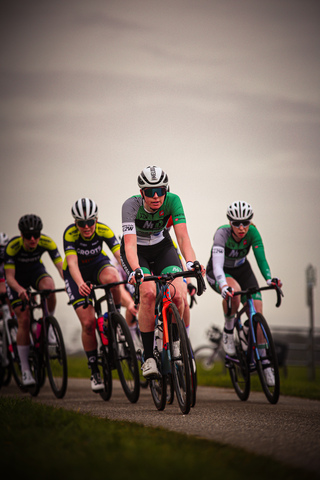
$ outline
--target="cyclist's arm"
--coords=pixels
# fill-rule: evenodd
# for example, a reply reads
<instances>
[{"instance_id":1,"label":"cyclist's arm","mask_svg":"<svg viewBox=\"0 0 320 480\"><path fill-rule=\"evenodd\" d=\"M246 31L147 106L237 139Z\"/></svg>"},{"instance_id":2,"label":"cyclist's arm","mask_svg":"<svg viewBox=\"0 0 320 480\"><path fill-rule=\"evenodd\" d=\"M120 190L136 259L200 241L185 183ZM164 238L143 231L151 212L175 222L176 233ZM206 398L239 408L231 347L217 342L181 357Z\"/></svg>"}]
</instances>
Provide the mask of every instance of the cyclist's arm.
<instances>
[{"instance_id":1,"label":"cyclist's arm","mask_svg":"<svg viewBox=\"0 0 320 480\"><path fill-rule=\"evenodd\" d=\"M267 280L271 279L271 275L270 268L265 255L264 245L263 244L262 239L257 229L255 228L253 232L254 232L254 238L252 244L252 248L259 268L261 273L263 276L265 280Z\"/></svg>"},{"instance_id":2,"label":"cyclist's arm","mask_svg":"<svg viewBox=\"0 0 320 480\"><path fill-rule=\"evenodd\" d=\"M69 270L72 277L76 284L77 284L79 291L80 294L85 296L90 294L91 289L84 281L79 268L78 262L78 258L76 254L68 254L66 258Z\"/></svg>"},{"instance_id":3,"label":"cyclist's arm","mask_svg":"<svg viewBox=\"0 0 320 480\"><path fill-rule=\"evenodd\" d=\"M55 263L55 265L62 279L63 280L64 280L63 271L63 263L61 259L61 262Z\"/></svg>"},{"instance_id":4,"label":"cyclist's arm","mask_svg":"<svg viewBox=\"0 0 320 480\"><path fill-rule=\"evenodd\" d=\"M191 243L187 229L186 223L180 223L173 226L177 240L178 243L182 254L185 260L193 262L196 261L196 256L192 246Z\"/></svg>"},{"instance_id":5,"label":"cyclist's arm","mask_svg":"<svg viewBox=\"0 0 320 480\"><path fill-rule=\"evenodd\" d=\"M113 254L117 261L120 266L121 267L122 267L120 255L120 249L119 249L117 250L113 253Z\"/></svg>"},{"instance_id":6,"label":"cyclist's arm","mask_svg":"<svg viewBox=\"0 0 320 480\"><path fill-rule=\"evenodd\" d=\"M134 234L127 234L125 235L124 236L124 243L126 256L128 263L129 261L130 266L133 271L140 267L138 258L137 249L137 236Z\"/></svg>"},{"instance_id":7,"label":"cyclist's arm","mask_svg":"<svg viewBox=\"0 0 320 480\"><path fill-rule=\"evenodd\" d=\"M27 293L25 288L20 285L17 281L15 277L15 268L8 268L10 269L6 269L6 280L8 284L11 289L16 291L21 299L26 299L28 298Z\"/></svg>"},{"instance_id":8,"label":"cyclist's arm","mask_svg":"<svg viewBox=\"0 0 320 480\"><path fill-rule=\"evenodd\" d=\"M221 291L223 287L228 285L226 279L223 267L224 267L225 254L225 250L224 247L220 246L213 245L212 252L212 258L213 272L214 276L218 283Z\"/></svg>"}]
</instances>

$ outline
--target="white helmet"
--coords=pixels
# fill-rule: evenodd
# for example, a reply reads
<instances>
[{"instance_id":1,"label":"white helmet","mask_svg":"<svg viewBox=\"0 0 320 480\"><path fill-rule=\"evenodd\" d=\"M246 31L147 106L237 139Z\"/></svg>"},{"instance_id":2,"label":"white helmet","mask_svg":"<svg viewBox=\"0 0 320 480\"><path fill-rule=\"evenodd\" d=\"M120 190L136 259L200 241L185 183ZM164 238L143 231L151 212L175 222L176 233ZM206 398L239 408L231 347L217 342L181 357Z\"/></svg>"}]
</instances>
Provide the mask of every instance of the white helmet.
<instances>
[{"instance_id":1,"label":"white helmet","mask_svg":"<svg viewBox=\"0 0 320 480\"><path fill-rule=\"evenodd\" d=\"M166 173L159 167L155 166L149 166L142 170L142 171L138 177L138 185L140 189L154 187L168 187L168 177Z\"/></svg>"},{"instance_id":2,"label":"white helmet","mask_svg":"<svg viewBox=\"0 0 320 480\"><path fill-rule=\"evenodd\" d=\"M250 220L253 216L253 211L251 205L246 202L242 201L234 201L228 208L227 213L227 217L230 221L243 220Z\"/></svg>"},{"instance_id":3,"label":"white helmet","mask_svg":"<svg viewBox=\"0 0 320 480\"><path fill-rule=\"evenodd\" d=\"M71 212L73 217L77 220L87 220L96 218L98 214L98 208L95 202L92 200L88 198L80 198L80 199L76 201L72 207Z\"/></svg>"},{"instance_id":4,"label":"white helmet","mask_svg":"<svg viewBox=\"0 0 320 480\"><path fill-rule=\"evenodd\" d=\"M4 233L1 232L0 235L0 246L5 246L7 245L9 240L8 236Z\"/></svg>"}]
</instances>

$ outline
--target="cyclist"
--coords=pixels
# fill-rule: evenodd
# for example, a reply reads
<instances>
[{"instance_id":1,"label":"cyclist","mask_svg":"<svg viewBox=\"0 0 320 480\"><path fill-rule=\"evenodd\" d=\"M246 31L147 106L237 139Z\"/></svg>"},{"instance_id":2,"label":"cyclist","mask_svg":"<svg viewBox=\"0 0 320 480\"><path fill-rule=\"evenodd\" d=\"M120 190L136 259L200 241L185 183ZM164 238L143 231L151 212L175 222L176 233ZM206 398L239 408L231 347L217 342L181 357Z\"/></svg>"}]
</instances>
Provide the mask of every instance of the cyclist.
<instances>
[{"instance_id":1,"label":"cyclist","mask_svg":"<svg viewBox=\"0 0 320 480\"><path fill-rule=\"evenodd\" d=\"M88 198L80 198L72 205L71 212L75 221L65 229L63 237L65 256L63 267L66 291L80 321L82 330L82 344L88 360L88 365L91 370L91 387L94 392L98 392L104 389L101 379L97 361L97 341L95 331L96 322L94 308L92 304L85 308L85 297L89 296L91 291L91 285L85 282L104 284L120 281L117 269L112 264L110 259L103 250L104 241L115 257L120 263L120 245L112 230L106 224L98 222L98 208L95 202ZM111 289L117 310L121 309L121 294L119 286Z\"/></svg>"},{"instance_id":2,"label":"cyclist","mask_svg":"<svg viewBox=\"0 0 320 480\"><path fill-rule=\"evenodd\" d=\"M128 283L135 283L135 277L138 271L142 276L141 293L139 311L139 322L144 350L145 361L142 367L142 373L145 378L159 374L153 354L155 320L154 315L154 309L156 294L156 286L151 282L143 282L143 276L152 273L156 275L164 273L182 271L180 259L171 239L165 232L167 222L172 214L173 226L179 247L186 262L187 269L192 270L196 257L187 231L186 220L180 197L168 191L168 175L158 166L147 166L138 177L138 185L140 189L140 195L135 195L124 202L122 209L122 222L123 236L121 244L121 258L124 269L128 275ZM176 278L171 286L173 299L182 318L184 309L183 286L183 278ZM201 266L203 276L206 270Z\"/></svg>"},{"instance_id":3,"label":"cyclist","mask_svg":"<svg viewBox=\"0 0 320 480\"><path fill-rule=\"evenodd\" d=\"M260 233L252 222L253 212L251 205L243 201L235 201L227 208L227 217L230 225L224 225L218 228L214 236L210 258L207 265L206 276L209 284L216 292L221 294L225 319L223 335L223 346L226 353L231 356L236 354L233 333L235 315L238 310L240 303L240 296L233 296L234 291L247 289L247 288L259 285L247 257L251 246L261 273L268 285L275 284L282 286L280 279L272 278L269 266L266 259L264 247ZM262 297L260 291L253 295L255 310L262 313ZM269 387L274 383L274 375L272 369L266 364L264 371ZM231 297L231 315L227 315L227 297ZM246 301L245 295L241 300L244 305ZM259 339L263 343L262 331Z\"/></svg>"},{"instance_id":4,"label":"cyclist","mask_svg":"<svg viewBox=\"0 0 320 480\"><path fill-rule=\"evenodd\" d=\"M6 233L1 232L0 235L0 294L6 294L5 276L4 267L5 249L9 239Z\"/></svg>"},{"instance_id":5,"label":"cyclist","mask_svg":"<svg viewBox=\"0 0 320 480\"><path fill-rule=\"evenodd\" d=\"M46 289L54 289L55 285L53 280L46 270L42 262L41 257L47 251L63 280L62 265L62 259L55 242L48 236L41 233L43 226L42 220L39 216L32 214L26 214L20 218L18 225L21 235L13 237L7 244L5 254L5 271L8 297L17 317L18 322L17 341L18 352L21 364L22 378L22 382L24 386L34 385L35 381L31 373L28 359L30 344L29 330L30 328L30 316L28 307L22 312L22 307L23 301L28 299L27 288L32 287L39 290ZM48 297L48 311L53 316L56 304L56 297L54 293Z\"/></svg>"}]
</instances>

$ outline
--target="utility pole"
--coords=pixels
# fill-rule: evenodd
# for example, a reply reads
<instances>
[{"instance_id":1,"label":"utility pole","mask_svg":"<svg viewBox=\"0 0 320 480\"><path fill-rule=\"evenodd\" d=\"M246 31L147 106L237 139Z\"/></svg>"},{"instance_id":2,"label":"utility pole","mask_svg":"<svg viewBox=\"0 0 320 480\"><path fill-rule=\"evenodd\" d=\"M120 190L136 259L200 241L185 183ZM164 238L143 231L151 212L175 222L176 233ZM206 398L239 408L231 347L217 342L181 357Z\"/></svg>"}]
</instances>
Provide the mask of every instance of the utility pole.
<instances>
[{"instance_id":1,"label":"utility pole","mask_svg":"<svg viewBox=\"0 0 320 480\"><path fill-rule=\"evenodd\" d=\"M313 293L313 289L316 284L316 271L314 267L310 264L306 270L307 292L307 304L309 308L310 327L309 334L309 343L310 353L309 362L310 360L309 367L309 376L310 380L315 380L316 376L315 363L314 338L314 310Z\"/></svg>"}]
</instances>

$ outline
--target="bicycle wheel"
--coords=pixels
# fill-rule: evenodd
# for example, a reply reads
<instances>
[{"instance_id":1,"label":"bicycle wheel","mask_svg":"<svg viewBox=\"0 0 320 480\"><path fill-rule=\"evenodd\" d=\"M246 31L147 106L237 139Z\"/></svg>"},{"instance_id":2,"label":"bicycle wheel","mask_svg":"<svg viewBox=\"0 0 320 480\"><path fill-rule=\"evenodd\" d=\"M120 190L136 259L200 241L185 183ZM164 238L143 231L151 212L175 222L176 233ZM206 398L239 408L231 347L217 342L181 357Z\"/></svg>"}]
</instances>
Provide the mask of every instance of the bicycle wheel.
<instances>
[{"instance_id":1,"label":"bicycle wheel","mask_svg":"<svg viewBox=\"0 0 320 480\"><path fill-rule=\"evenodd\" d=\"M45 373L45 365L43 360L43 356L40 351L35 349L34 345L30 345L29 360L30 369L36 383L34 385L27 387L27 391L34 397L38 395L42 384L44 383Z\"/></svg>"},{"instance_id":2,"label":"bicycle wheel","mask_svg":"<svg viewBox=\"0 0 320 480\"><path fill-rule=\"evenodd\" d=\"M194 353L195 359L196 361L203 370L210 371L214 368L215 358L217 357L218 353L218 348L217 348L212 345L203 345L195 349Z\"/></svg>"},{"instance_id":3,"label":"bicycle wheel","mask_svg":"<svg viewBox=\"0 0 320 480\"><path fill-rule=\"evenodd\" d=\"M168 308L168 321L169 341L169 345L171 357L171 361L170 361L174 387L180 409L184 415L189 413L191 405L191 378L188 348L188 341L185 326L179 314L177 307L172 302Z\"/></svg>"},{"instance_id":4,"label":"bicycle wheel","mask_svg":"<svg viewBox=\"0 0 320 480\"><path fill-rule=\"evenodd\" d=\"M63 398L66 392L68 379L67 363L67 359L63 336L60 326L56 318L52 316L49 316L45 318L46 324L47 337L44 344L47 372L52 391L57 398ZM49 327L50 329L50 335L49 332Z\"/></svg>"},{"instance_id":5,"label":"bicycle wheel","mask_svg":"<svg viewBox=\"0 0 320 480\"><path fill-rule=\"evenodd\" d=\"M164 410L166 405L167 395L167 375L162 375L158 378L152 378L149 380L151 393L156 408L160 411ZM154 354L159 372L162 372L160 355L157 349Z\"/></svg>"},{"instance_id":6,"label":"bicycle wheel","mask_svg":"<svg viewBox=\"0 0 320 480\"><path fill-rule=\"evenodd\" d=\"M111 398L113 385L112 382L112 374L111 369L109 364L107 347L105 345L101 344L98 357L98 365L101 367L102 371L103 378L104 390L99 392L100 396L104 401L108 401Z\"/></svg>"},{"instance_id":7,"label":"bicycle wheel","mask_svg":"<svg viewBox=\"0 0 320 480\"><path fill-rule=\"evenodd\" d=\"M111 321L113 333L112 332L113 337L112 344L115 363L124 392L130 402L133 403L137 402L140 392L140 382L138 364L135 350L131 334L128 326L121 314L116 312L111 314Z\"/></svg>"},{"instance_id":8,"label":"bicycle wheel","mask_svg":"<svg viewBox=\"0 0 320 480\"><path fill-rule=\"evenodd\" d=\"M191 401L190 406L194 408L196 401L197 381L197 373L196 364L193 351L189 337L187 335L188 347L188 353L190 370L191 376L190 375L191 387Z\"/></svg>"},{"instance_id":9,"label":"bicycle wheel","mask_svg":"<svg viewBox=\"0 0 320 480\"><path fill-rule=\"evenodd\" d=\"M18 353L16 340L18 327L18 321L14 318L9 320L8 321L8 326L10 338L7 339L9 348L9 360L12 374L15 381L20 390L25 392L27 391L26 387L23 387L22 382L22 376L20 363L20 359Z\"/></svg>"},{"instance_id":10,"label":"bicycle wheel","mask_svg":"<svg viewBox=\"0 0 320 480\"><path fill-rule=\"evenodd\" d=\"M263 390L268 400L271 404L276 404L278 401L280 393L280 379L277 356L273 338L269 327L264 317L260 313L256 313L253 319L254 330L257 339L259 324L265 338L264 344L260 346L258 344L258 350L263 349L266 354L258 360L256 350L255 350L257 370ZM272 369L274 376L274 380L271 384L267 379L264 372L267 367Z\"/></svg>"},{"instance_id":11,"label":"bicycle wheel","mask_svg":"<svg viewBox=\"0 0 320 480\"><path fill-rule=\"evenodd\" d=\"M240 400L245 401L248 399L250 392L250 372L246 353L243 351L239 336L238 324L235 325L234 332L234 337L236 352L236 358L234 362L230 360L226 363L226 367L228 368L232 384L234 388L236 393Z\"/></svg>"},{"instance_id":12,"label":"bicycle wheel","mask_svg":"<svg viewBox=\"0 0 320 480\"><path fill-rule=\"evenodd\" d=\"M171 405L173 403L174 399L174 387L172 375L171 373L170 373L166 375L167 379L166 394L166 403Z\"/></svg>"}]
</instances>

